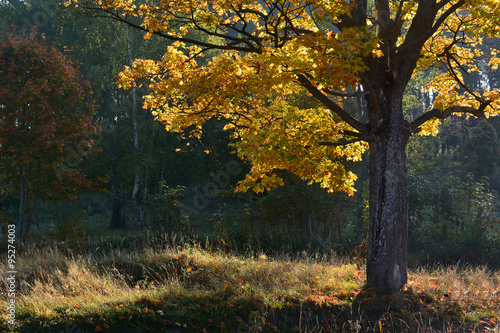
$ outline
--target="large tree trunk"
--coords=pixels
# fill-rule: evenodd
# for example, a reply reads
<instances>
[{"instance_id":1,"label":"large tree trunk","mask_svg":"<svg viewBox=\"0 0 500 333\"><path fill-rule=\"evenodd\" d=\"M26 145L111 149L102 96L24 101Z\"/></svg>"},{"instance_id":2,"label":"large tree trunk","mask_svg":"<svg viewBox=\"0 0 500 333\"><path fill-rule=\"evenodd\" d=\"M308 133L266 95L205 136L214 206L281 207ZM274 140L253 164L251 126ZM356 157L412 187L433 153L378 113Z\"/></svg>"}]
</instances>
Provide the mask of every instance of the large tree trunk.
<instances>
[{"instance_id":1,"label":"large tree trunk","mask_svg":"<svg viewBox=\"0 0 500 333\"><path fill-rule=\"evenodd\" d=\"M378 119L372 119L375 125L374 138L370 142L370 171L369 232L367 258L367 280L368 284L378 289L389 291L402 288L407 281L407 231L408 209L408 197L405 162L406 158L405 149L409 136L408 126L406 126L401 107L401 99L397 99L379 106L382 111L378 113Z\"/></svg>"}]
</instances>

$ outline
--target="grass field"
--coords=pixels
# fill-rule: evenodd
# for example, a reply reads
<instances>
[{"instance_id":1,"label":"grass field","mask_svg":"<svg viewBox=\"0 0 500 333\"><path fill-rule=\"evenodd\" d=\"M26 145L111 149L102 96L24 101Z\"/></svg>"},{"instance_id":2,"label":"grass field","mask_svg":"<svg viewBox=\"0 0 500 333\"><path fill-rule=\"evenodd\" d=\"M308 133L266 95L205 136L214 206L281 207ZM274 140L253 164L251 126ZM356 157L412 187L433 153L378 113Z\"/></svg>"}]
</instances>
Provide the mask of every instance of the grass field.
<instances>
[{"instance_id":1,"label":"grass field","mask_svg":"<svg viewBox=\"0 0 500 333\"><path fill-rule=\"evenodd\" d=\"M264 253L242 256L192 241L167 239L163 237L157 239L99 240L85 250L73 251L61 243L41 248L24 248L16 257L16 326L8 327L6 277L2 274L1 295L0 330L20 332L257 332L498 332L500 320L500 272L493 272L481 267L437 267L410 272L409 282L400 294L379 295L365 286L364 264L360 260L304 253L292 259L284 254L267 257ZM5 259L0 265L0 272L9 271Z\"/></svg>"}]
</instances>

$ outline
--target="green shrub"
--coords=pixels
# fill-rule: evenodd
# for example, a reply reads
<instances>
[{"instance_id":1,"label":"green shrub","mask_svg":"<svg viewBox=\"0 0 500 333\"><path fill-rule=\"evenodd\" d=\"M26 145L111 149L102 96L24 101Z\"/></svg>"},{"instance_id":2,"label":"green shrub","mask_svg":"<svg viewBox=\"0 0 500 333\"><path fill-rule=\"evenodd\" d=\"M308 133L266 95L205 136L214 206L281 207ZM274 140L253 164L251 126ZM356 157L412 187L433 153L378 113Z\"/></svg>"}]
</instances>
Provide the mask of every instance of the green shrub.
<instances>
[{"instance_id":1,"label":"green shrub","mask_svg":"<svg viewBox=\"0 0 500 333\"><path fill-rule=\"evenodd\" d=\"M410 243L409 252L415 254L419 261L437 261L444 262L451 261L455 262L460 261L476 264L488 264L493 266L498 265L497 259L500 255L500 241L498 237L500 233L500 223L494 212L497 193L488 189L486 177L479 181L474 180L473 175L468 175L464 182L455 177L447 177L441 184L441 188L436 184L434 191L428 190L428 200L415 208L410 215Z\"/></svg>"},{"instance_id":2,"label":"green shrub","mask_svg":"<svg viewBox=\"0 0 500 333\"><path fill-rule=\"evenodd\" d=\"M182 186L170 187L165 184L165 182L160 182L160 188L159 193L147 196L150 215L149 216L149 223L146 227L147 232L161 233L182 232L188 230L188 219L182 212L178 198L183 195L185 188Z\"/></svg>"},{"instance_id":3,"label":"green shrub","mask_svg":"<svg viewBox=\"0 0 500 333\"><path fill-rule=\"evenodd\" d=\"M209 222L213 227L216 234L215 238L219 246L223 248L232 249L238 251L252 251L252 248L256 248L256 238L257 234L256 230L260 229L256 224L258 223L254 218L250 204L245 204L243 209L238 209L230 208L227 204L222 204L218 210L214 213Z\"/></svg>"},{"instance_id":4,"label":"green shrub","mask_svg":"<svg viewBox=\"0 0 500 333\"><path fill-rule=\"evenodd\" d=\"M52 209L48 210L52 215L51 223L48 226L48 231L46 235L45 241L51 242L55 242L61 249L65 249L71 251L82 251L89 238L86 232L87 221L85 217L87 211L80 209L80 203L76 200L74 201L63 201L50 204Z\"/></svg>"}]
</instances>

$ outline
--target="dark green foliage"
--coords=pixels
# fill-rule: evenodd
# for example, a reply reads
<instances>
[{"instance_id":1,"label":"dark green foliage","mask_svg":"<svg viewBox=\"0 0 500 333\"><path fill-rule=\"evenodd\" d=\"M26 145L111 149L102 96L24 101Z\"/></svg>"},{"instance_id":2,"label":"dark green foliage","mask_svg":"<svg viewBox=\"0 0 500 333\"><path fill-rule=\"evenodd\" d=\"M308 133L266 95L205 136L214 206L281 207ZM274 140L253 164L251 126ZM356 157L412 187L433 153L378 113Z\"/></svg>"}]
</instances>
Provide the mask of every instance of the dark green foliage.
<instances>
[{"instance_id":1,"label":"dark green foliage","mask_svg":"<svg viewBox=\"0 0 500 333\"><path fill-rule=\"evenodd\" d=\"M497 267L500 254L499 228L498 219L495 215L495 204L499 202L496 192L492 190L487 176L494 180L498 173L498 147L495 122L488 119L477 120L452 117L443 124L437 138L416 136L412 137L408 145L408 179L410 196L409 215L409 257L415 265L440 262L445 263L466 262L476 264L486 264Z\"/></svg>"},{"instance_id":2,"label":"dark green foliage","mask_svg":"<svg viewBox=\"0 0 500 333\"><path fill-rule=\"evenodd\" d=\"M426 197L415 198L418 203L410 213L410 238L409 253L420 263L444 262L449 263L461 261L477 264L487 264L494 267L498 266L497 259L500 255L500 241L497 237L500 233L500 223L494 212L494 204L498 193L488 190L486 180L477 182L473 180L473 176L469 175L464 182L453 176L442 177L440 182L429 182L426 187L426 191L420 193Z\"/></svg>"},{"instance_id":3,"label":"dark green foliage","mask_svg":"<svg viewBox=\"0 0 500 333\"><path fill-rule=\"evenodd\" d=\"M469 172L474 174L477 178L486 177L491 177L497 172L497 163L499 162L497 133L494 127L486 120L480 120L475 126L470 129L461 153L461 158L464 168Z\"/></svg>"},{"instance_id":4,"label":"dark green foliage","mask_svg":"<svg viewBox=\"0 0 500 333\"><path fill-rule=\"evenodd\" d=\"M296 253L305 250L329 253L333 250L349 253L353 251L353 247L360 244L365 236L363 232L365 219L357 217L362 216L365 205L357 204L358 197L350 197L344 194L332 194L317 186L311 186L296 177L283 173L286 185L258 195L250 193L239 195L235 200L231 196L221 195L219 209L210 217L210 224L214 229L213 238L226 247L238 250L254 250L258 248Z\"/></svg>"},{"instance_id":5,"label":"dark green foliage","mask_svg":"<svg viewBox=\"0 0 500 333\"><path fill-rule=\"evenodd\" d=\"M262 240L260 236L261 226L249 204L245 204L242 208L232 208L224 203L213 215L209 221L215 233L213 237L220 248L232 249L241 252L256 250L258 249L257 241Z\"/></svg>"},{"instance_id":6,"label":"dark green foliage","mask_svg":"<svg viewBox=\"0 0 500 333\"><path fill-rule=\"evenodd\" d=\"M81 203L77 200L70 201L68 200L62 200L64 201L52 202L42 205L39 215L41 221L46 221L46 226L42 235L37 235L37 240L46 246L53 244L63 251L68 251L74 253L78 253L83 251L89 238L86 230L88 225L87 212L81 208Z\"/></svg>"},{"instance_id":7,"label":"dark green foliage","mask_svg":"<svg viewBox=\"0 0 500 333\"><path fill-rule=\"evenodd\" d=\"M183 186L171 187L167 186L163 181L159 185L160 189L157 194L151 194L147 196L147 203L149 214L146 225L144 226L145 230L160 234L185 231L187 227L187 217L183 215L178 199L183 193L185 189Z\"/></svg>"}]
</instances>

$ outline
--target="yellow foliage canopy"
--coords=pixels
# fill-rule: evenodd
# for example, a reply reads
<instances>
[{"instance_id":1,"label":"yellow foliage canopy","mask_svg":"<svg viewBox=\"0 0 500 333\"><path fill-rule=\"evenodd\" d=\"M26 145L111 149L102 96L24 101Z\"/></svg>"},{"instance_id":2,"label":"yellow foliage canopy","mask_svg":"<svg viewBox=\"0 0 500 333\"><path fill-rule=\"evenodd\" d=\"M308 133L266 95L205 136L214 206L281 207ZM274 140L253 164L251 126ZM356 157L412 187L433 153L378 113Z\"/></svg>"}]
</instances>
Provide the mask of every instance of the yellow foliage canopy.
<instances>
[{"instance_id":1,"label":"yellow foliage canopy","mask_svg":"<svg viewBox=\"0 0 500 333\"><path fill-rule=\"evenodd\" d=\"M393 112L403 112L394 108L404 89L414 71L438 66L443 72L427 86L435 92L434 109L406 122L410 133L436 134L440 120L454 113L498 115L500 91L491 87L478 92L466 87L464 75L498 68L498 51L491 48L486 51L477 48L486 38L499 35L500 7L498 0L451 0L399 1L377 0L372 2L341 0L290 1L228 0L158 0L154 1L116 0L69 0L66 5L76 4L88 9L97 7L113 18L143 30L147 39L154 34L172 41L161 60L138 59L121 73L118 82L121 87L129 88L139 80L148 80L150 92L144 99L144 108L151 110L169 131L181 132L191 127L191 135L200 136L203 122L211 118L223 119L238 141L235 145L238 154L252 162L252 169L240 186L241 190L252 187L259 192L283 182L273 171L286 169L302 177L319 183L330 190L341 190L351 194L356 176L343 168L346 160L358 160L375 135L377 127ZM361 112L345 108L345 101L351 97L366 98L368 105L368 119L358 119ZM301 106L296 97L306 95L317 101ZM217 56L210 59L202 58L207 50L217 50Z\"/></svg>"}]
</instances>

